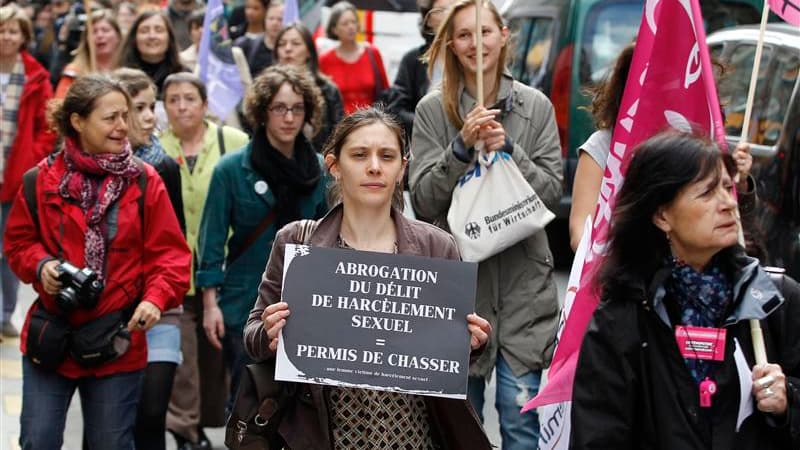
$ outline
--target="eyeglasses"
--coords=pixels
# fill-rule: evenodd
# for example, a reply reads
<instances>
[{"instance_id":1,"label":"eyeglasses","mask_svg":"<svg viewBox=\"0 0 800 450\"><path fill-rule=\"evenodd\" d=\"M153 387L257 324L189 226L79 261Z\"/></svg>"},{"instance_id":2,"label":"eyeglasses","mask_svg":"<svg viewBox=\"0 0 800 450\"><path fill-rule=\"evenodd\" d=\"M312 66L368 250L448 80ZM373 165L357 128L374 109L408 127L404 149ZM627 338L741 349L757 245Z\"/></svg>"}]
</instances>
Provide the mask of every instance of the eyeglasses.
<instances>
[{"instance_id":1,"label":"eyeglasses","mask_svg":"<svg viewBox=\"0 0 800 450\"><path fill-rule=\"evenodd\" d=\"M268 111L274 115L280 117L285 116L288 111L294 115L303 115L305 111L304 105L300 104L289 107L283 104L279 104L268 107Z\"/></svg>"}]
</instances>

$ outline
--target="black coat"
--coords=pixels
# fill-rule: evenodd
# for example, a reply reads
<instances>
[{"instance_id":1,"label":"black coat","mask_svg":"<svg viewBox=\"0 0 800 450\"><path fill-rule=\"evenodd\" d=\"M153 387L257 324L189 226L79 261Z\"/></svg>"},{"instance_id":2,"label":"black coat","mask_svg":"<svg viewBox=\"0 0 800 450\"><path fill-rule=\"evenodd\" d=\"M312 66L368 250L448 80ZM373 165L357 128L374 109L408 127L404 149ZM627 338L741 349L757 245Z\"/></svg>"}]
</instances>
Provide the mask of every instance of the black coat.
<instances>
[{"instance_id":1,"label":"black coat","mask_svg":"<svg viewBox=\"0 0 800 450\"><path fill-rule=\"evenodd\" d=\"M700 408L698 387L688 370L675 342L673 328L667 324L671 299L664 298L662 284L670 272L661 270L645 296L645 289L636 289L641 295L604 300L595 312L582 344L573 389L571 449L664 450L800 449L800 360L800 288L795 281L784 277L781 289L785 301L779 305L775 301L778 292L770 278L757 265L757 261L740 255L737 259L738 274L734 278L743 285L734 289L735 307L726 322L727 335L724 360L717 364L713 375L718 387L710 409ZM748 318L760 318L769 362L781 365L787 377L788 415L780 424L773 417L757 410L753 401L754 413L744 420L738 434L736 426L740 403L739 379L734 358L735 338L739 343L750 369L755 364Z\"/></svg>"},{"instance_id":2,"label":"black coat","mask_svg":"<svg viewBox=\"0 0 800 450\"><path fill-rule=\"evenodd\" d=\"M241 36L235 40L234 45L241 48L248 62L251 77L254 79L265 69L273 64L273 50L268 48L264 42L263 38L252 39L246 36Z\"/></svg>"},{"instance_id":3,"label":"black coat","mask_svg":"<svg viewBox=\"0 0 800 450\"><path fill-rule=\"evenodd\" d=\"M169 156L165 156L158 165L154 167L163 180L166 189L180 226L182 232L186 235L186 228L185 219L182 196L182 190L180 170L178 163Z\"/></svg>"},{"instance_id":4,"label":"black coat","mask_svg":"<svg viewBox=\"0 0 800 450\"><path fill-rule=\"evenodd\" d=\"M428 65L420 61L420 57L427 51L429 45L427 43L419 47L409 50L402 58L394 84L388 94L388 109L399 117L409 139L412 132L415 110L418 103L428 92L430 81L427 74Z\"/></svg>"},{"instance_id":5,"label":"black coat","mask_svg":"<svg viewBox=\"0 0 800 450\"><path fill-rule=\"evenodd\" d=\"M324 145L328 138L332 133L334 128L343 117L344 113L343 103L341 95L336 85L324 76L319 76L316 80L316 84L320 89L325 102L325 106L322 113L320 130L312 140L312 144L316 151L320 152L324 150Z\"/></svg>"}]
</instances>

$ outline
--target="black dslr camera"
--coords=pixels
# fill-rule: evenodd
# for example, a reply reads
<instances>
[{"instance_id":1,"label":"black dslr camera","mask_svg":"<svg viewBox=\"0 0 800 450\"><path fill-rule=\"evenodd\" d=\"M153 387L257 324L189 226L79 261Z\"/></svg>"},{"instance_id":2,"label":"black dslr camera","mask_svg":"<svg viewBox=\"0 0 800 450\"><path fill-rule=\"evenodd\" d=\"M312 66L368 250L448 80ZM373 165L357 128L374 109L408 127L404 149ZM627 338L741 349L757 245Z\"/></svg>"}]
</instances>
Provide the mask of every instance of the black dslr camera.
<instances>
[{"instance_id":1,"label":"black dslr camera","mask_svg":"<svg viewBox=\"0 0 800 450\"><path fill-rule=\"evenodd\" d=\"M55 299L58 306L64 311L68 312L80 307L91 309L96 305L103 291L104 286L97 273L88 268L79 269L68 262L64 261L54 268L59 273L58 279L62 286Z\"/></svg>"}]
</instances>

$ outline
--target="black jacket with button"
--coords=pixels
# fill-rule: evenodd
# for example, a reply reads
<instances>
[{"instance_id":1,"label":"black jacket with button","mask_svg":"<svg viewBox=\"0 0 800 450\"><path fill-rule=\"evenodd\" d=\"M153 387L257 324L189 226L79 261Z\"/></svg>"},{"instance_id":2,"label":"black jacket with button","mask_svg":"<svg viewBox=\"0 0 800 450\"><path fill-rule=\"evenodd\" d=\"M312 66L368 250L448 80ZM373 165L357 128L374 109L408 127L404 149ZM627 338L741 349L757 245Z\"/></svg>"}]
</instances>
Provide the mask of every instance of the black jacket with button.
<instances>
[{"instance_id":1,"label":"black jacket with button","mask_svg":"<svg viewBox=\"0 0 800 450\"><path fill-rule=\"evenodd\" d=\"M629 298L604 299L596 311L585 335L577 367L573 392L571 449L662 450L800 449L800 327L800 288L794 280L784 278L780 288L783 300L771 279L758 265L758 261L737 253L735 264L734 305L724 327L727 331L724 361L717 363L713 374L718 390L709 409L700 407L698 386L688 370L676 343L668 309L671 299L666 297L662 284L669 274L668 270L659 271L648 290L635 288ZM788 416L779 419L758 411L753 400L753 412L736 432L741 393L734 352L737 340L750 369L755 365L749 318L760 318L769 362L780 365L787 378ZM748 389L745 397L749 402L752 397Z\"/></svg>"}]
</instances>

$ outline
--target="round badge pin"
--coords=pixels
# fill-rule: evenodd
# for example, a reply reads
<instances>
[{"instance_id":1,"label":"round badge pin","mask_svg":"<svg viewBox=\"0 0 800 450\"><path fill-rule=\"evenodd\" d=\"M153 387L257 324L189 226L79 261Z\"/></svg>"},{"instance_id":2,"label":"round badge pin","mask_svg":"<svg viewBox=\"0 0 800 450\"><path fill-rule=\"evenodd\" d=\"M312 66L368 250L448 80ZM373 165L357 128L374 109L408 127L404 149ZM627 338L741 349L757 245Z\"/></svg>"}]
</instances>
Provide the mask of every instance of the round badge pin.
<instances>
[{"instance_id":1,"label":"round badge pin","mask_svg":"<svg viewBox=\"0 0 800 450\"><path fill-rule=\"evenodd\" d=\"M258 180L254 185L254 189L257 194L262 195L266 193L268 189L268 186L266 182L262 180Z\"/></svg>"}]
</instances>

